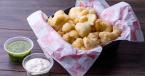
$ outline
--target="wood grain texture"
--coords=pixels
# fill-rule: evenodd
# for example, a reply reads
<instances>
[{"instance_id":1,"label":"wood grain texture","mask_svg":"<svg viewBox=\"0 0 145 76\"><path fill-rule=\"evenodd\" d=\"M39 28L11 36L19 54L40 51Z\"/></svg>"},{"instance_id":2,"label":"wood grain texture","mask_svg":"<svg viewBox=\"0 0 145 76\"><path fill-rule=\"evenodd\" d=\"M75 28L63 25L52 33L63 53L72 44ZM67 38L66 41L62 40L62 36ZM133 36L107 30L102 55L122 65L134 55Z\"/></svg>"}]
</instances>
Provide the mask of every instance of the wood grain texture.
<instances>
[{"instance_id":1,"label":"wood grain texture","mask_svg":"<svg viewBox=\"0 0 145 76\"><path fill-rule=\"evenodd\" d=\"M37 40L34 34L28 25L27 21L26 20L27 16L31 14L33 12L38 10L42 10L44 12L48 15L52 15L53 13L59 9L65 9L75 4L75 0L0 0L0 76L27 76L26 73L21 64L12 63L9 59L7 54L6 53L3 48L4 41L11 37L22 35L31 38L34 42L35 46L32 50L33 54L35 52L42 52L36 40ZM109 45L114 47L106 47L107 50L103 50L99 58L87 73L86 76L144 76L145 74L145 43L135 43L126 41L122 41L118 47L115 45ZM125 1L131 4L137 16L140 21L142 30L144 33L144 38L145 36L145 0L105 0L108 1L110 5L112 5L121 1ZM51 69L50 76L69 76L67 72L56 62L55 61L54 67Z\"/></svg>"}]
</instances>

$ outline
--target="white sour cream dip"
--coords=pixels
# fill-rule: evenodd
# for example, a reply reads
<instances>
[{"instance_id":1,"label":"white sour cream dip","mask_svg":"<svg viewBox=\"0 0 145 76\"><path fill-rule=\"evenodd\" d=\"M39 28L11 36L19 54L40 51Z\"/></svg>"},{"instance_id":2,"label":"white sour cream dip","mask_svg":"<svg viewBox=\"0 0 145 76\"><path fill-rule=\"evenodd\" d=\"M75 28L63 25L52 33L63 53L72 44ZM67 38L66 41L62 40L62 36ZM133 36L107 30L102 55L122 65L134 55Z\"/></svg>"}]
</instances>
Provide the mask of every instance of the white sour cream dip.
<instances>
[{"instance_id":1,"label":"white sour cream dip","mask_svg":"<svg viewBox=\"0 0 145 76\"><path fill-rule=\"evenodd\" d=\"M41 74L44 73L48 72L49 69L50 71L51 64L48 60L41 58L32 58L34 59L30 59L30 60L26 62L25 67L27 71L33 75Z\"/></svg>"}]
</instances>

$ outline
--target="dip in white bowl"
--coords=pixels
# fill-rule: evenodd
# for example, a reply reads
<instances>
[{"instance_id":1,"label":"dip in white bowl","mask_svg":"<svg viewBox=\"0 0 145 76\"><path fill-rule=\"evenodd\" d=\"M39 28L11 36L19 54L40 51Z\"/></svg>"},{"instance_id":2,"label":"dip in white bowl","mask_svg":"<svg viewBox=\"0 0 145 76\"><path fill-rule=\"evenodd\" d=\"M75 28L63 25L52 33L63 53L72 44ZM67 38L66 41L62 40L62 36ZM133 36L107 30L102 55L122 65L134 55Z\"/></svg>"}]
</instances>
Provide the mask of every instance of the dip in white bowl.
<instances>
[{"instance_id":1,"label":"dip in white bowl","mask_svg":"<svg viewBox=\"0 0 145 76\"><path fill-rule=\"evenodd\" d=\"M23 63L22 63L24 68L27 72L28 76L48 76L48 73L52 67L54 63L53 64L53 59L50 57L45 58L47 57L42 53L34 53L26 57L23 61Z\"/></svg>"}]
</instances>

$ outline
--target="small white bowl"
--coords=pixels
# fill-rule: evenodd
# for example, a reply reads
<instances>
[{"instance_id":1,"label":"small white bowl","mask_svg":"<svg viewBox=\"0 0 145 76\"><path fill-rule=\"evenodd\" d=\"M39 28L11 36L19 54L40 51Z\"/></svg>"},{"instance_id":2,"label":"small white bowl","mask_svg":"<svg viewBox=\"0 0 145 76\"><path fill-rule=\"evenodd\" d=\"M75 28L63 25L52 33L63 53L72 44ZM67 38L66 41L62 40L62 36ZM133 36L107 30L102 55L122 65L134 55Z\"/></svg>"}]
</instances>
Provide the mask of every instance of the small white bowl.
<instances>
[{"instance_id":1,"label":"small white bowl","mask_svg":"<svg viewBox=\"0 0 145 76\"><path fill-rule=\"evenodd\" d=\"M28 76L37 76L37 75L40 76L38 75L44 76L48 76L48 74L54 63L53 59L49 56L46 57L43 53L33 53L24 58L23 62L22 63L22 64L24 68L27 72ZM50 62L50 66L48 67L47 71L41 72L42 73L33 72L37 74L35 75L32 75L34 74L29 71L28 70L25 65L27 62L28 61L32 59L34 59L35 58L40 58L48 60Z\"/></svg>"}]
</instances>

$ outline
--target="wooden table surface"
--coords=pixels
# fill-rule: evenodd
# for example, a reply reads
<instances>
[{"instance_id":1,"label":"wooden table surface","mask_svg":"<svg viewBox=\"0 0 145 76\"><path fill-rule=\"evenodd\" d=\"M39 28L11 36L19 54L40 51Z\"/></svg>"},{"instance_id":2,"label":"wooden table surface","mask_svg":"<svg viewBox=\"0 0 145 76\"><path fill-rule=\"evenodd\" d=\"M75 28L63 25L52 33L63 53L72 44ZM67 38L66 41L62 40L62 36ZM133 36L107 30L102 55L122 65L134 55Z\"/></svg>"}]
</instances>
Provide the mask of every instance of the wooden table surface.
<instances>
[{"instance_id":1,"label":"wooden table surface","mask_svg":"<svg viewBox=\"0 0 145 76\"><path fill-rule=\"evenodd\" d=\"M31 38L34 42L35 45L32 51L33 53L36 52L42 52L37 42L36 41L36 37L28 25L26 19L28 15L35 11L40 10L44 11L46 14L51 15L57 10L60 9L64 9L74 5L75 1L76 0L0 0L0 76L27 76L26 73L21 64L16 63L12 63L9 59L7 53L4 51L3 46L4 43L8 38L16 36L25 36ZM139 43L135 43L126 41L122 41L119 46L117 50L109 49L105 51L104 50L99 58L92 67L87 73L87 76L144 76L145 74L145 42ZM145 0L123 0L131 4L137 16L140 21L142 30L144 33L144 38L145 36ZM49 76L69 76L67 72L57 63L55 61L55 63L49 74ZM107 0L109 3L111 5L121 1L122 0Z\"/></svg>"}]
</instances>

